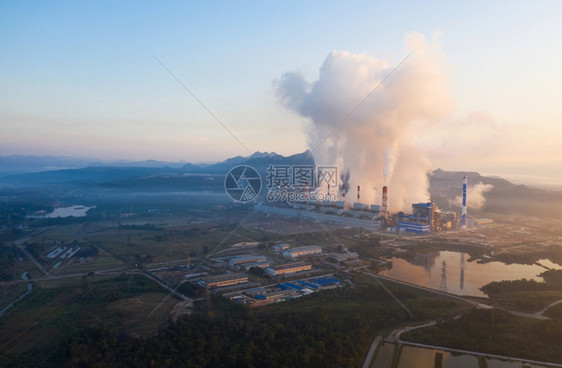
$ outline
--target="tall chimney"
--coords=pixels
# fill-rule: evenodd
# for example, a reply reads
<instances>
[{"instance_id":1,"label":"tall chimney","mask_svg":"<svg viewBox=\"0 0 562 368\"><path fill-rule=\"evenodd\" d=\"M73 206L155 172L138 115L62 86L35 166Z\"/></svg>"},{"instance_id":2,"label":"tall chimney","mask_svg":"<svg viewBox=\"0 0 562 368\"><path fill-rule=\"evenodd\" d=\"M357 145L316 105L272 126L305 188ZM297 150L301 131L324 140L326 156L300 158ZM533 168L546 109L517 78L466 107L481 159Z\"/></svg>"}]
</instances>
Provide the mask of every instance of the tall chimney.
<instances>
[{"instance_id":1,"label":"tall chimney","mask_svg":"<svg viewBox=\"0 0 562 368\"><path fill-rule=\"evenodd\" d=\"M462 229L466 229L467 211L466 199L467 193L467 178L465 175L463 178L463 189L462 194L463 192L462 207L462 218L461 227Z\"/></svg>"},{"instance_id":2,"label":"tall chimney","mask_svg":"<svg viewBox=\"0 0 562 368\"><path fill-rule=\"evenodd\" d=\"M357 201L359 204L360 200L360 187L358 184L357 189Z\"/></svg>"},{"instance_id":3,"label":"tall chimney","mask_svg":"<svg viewBox=\"0 0 562 368\"><path fill-rule=\"evenodd\" d=\"M382 195L382 212L386 214L388 210L388 190L387 186L383 186Z\"/></svg>"}]
</instances>

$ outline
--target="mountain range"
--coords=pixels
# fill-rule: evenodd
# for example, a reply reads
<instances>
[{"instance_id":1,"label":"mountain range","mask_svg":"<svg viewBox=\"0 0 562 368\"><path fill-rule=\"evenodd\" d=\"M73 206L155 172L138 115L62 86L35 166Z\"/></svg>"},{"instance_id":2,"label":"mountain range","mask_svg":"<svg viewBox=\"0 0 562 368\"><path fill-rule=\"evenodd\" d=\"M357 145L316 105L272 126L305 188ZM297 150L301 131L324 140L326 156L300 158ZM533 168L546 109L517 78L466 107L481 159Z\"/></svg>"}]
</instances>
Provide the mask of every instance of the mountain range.
<instances>
[{"instance_id":1,"label":"mountain range","mask_svg":"<svg viewBox=\"0 0 562 368\"><path fill-rule=\"evenodd\" d=\"M224 177L228 171L237 165L245 164L253 167L265 178L267 174L266 170L269 165L314 165L314 160L310 150L290 156L284 156L271 152L257 152L249 156L236 156L217 163L209 164L196 164L181 162L167 162L150 160L134 162L118 161L107 162L48 156L0 156L0 188L49 187L55 185L68 191L87 188L90 193L98 190L143 191L156 192L191 191L224 192ZM483 176L475 172L452 172L438 169L428 174L431 198L441 208L455 208L454 199L459 195L463 176L468 176L470 185L481 183L489 189L483 194L484 206L475 212L520 213L538 215L562 216L562 191L542 189L523 185L517 185L498 177Z\"/></svg>"}]
</instances>

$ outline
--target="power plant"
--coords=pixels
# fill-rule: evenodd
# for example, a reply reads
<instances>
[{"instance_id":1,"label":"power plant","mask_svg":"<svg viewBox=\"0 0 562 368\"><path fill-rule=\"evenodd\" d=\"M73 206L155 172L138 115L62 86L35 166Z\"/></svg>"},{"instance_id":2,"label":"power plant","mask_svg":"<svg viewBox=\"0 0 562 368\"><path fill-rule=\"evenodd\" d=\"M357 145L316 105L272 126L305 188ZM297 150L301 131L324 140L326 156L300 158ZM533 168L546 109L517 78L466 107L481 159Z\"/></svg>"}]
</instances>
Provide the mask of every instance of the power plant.
<instances>
[{"instance_id":1,"label":"power plant","mask_svg":"<svg viewBox=\"0 0 562 368\"><path fill-rule=\"evenodd\" d=\"M356 201L352 204L345 201L346 193L346 185L342 183L339 200L337 193L330 193L331 188L328 184L326 199L318 200L318 193L311 191L308 182L304 189L304 197L297 197L293 186L293 197L284 201L267 204L261 203L255 207L256 211L286 216L290 218L303 218L346 226L359 227L369 230L384 230L402 233L426 234L459 228L466 229L467 225L467 177L464 175L462 185L462 211L459 225L457 221L457 214L453 212L442 212L433 201L412 204L412 209L410 215L401 211L393 214L390 213L388 204L389 190L388 186L383 186L382 191L381 205L375 204L369 205L361 202L361 186L357 184Z\"/></svg>"}]
</instances>

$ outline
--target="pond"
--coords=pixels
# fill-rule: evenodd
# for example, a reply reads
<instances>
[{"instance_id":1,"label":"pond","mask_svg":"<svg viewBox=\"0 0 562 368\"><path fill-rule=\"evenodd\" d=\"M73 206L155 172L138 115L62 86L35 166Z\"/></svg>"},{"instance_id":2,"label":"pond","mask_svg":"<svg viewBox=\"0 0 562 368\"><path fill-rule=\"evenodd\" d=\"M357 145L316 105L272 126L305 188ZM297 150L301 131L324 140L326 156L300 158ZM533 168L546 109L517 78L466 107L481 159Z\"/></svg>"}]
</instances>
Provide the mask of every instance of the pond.
<instances>
[{"instance_id":1,"label":"pond","mask_svg":"<svg viewBox=\"0 0 562 368\"><path fill-rule=\"evenodd\" d=\"M538 275L548 269L538 265L506 264L499 262L480 263L466 261L469 257L465 253L448 251L421 253L411 262L401 258L392 258L392 269L381 271L380 275L433 289L447 291L454 294L468 296L487 297L479 288L493 281L524 279L532 279L538 281L545 281ZM539 263L550 268L562 269L562 266L546 260L540 260Z\"/></svg>"},{"instance_id":2,"label":"pond","mask_svg":"<svg viewBox=\"0 0 562 368\"><path fill-rule=\"evenodd\" d=\"M82 217L86 216L86 212L93 207L89 207L77 205L73 206L67 207L61 207L57 208L51 213L45 216L47 218L70 217Z\"/></svg>"}]
</instances>

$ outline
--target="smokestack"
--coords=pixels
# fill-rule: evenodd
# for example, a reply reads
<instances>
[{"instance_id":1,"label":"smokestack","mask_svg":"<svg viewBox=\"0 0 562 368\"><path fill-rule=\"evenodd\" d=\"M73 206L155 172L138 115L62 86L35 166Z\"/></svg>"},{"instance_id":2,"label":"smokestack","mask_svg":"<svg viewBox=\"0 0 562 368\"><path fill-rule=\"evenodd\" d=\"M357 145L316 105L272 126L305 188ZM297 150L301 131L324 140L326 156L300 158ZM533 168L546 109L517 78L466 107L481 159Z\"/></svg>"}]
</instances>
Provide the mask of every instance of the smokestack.
<instances>
[{"instance_id":1,"label":"smokestack","mask_svg":"<svg viewBox=\"0 0 562 368\"><path fill-rule=\"evenodd\" d=\"M467 191L467 176L464 176L463 179L462 203L462 218L461 227L462 229L466 229L467 211L466 199Z\"/></svg>"},{"instance_id":2,"label":"smokestack","mask_svg":"<svg viewBox=\"0 0 562 368\"><path fill-rule=\"evenodd\" d=\"M386 214L388 210L388 190L387 186L383 186L382 195L382 212Z\"/></svg>"},{"instance_id":3,"label":"smokestack","mask_svg":"<svg viewBox=\"0 0 562 368\"><path fill-rule=\"evenodd\" d=\"M358 184L357 189L357 201L359 204L360 200L360 187Z\"/></svg>"}]
</instances>

